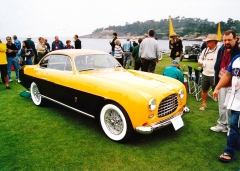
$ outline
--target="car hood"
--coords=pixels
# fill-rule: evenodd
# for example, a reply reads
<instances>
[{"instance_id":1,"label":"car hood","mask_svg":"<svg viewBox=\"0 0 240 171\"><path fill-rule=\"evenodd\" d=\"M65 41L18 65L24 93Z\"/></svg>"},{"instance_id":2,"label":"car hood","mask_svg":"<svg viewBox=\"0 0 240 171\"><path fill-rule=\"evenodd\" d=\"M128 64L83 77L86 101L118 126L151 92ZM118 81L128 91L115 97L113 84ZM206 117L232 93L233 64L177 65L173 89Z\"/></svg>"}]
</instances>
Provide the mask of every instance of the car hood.
<instances>
[{"instance_id":1,"label":"car hood","mask_svg":"<svg viewBox=\"0 0 240 171\"><path fill-rule=\"evenodd\" d=\"M135 87L135 86L144 88L153 89L159 87L163 87L169 89L167 90L172 90L174 85L175 79L172 83L172 81L169 82L169 79L166 79L166 77L156 74L131 70L113 70L112 72L102 71L95 72L90 74L91 75L95 77L98 77L102 79L107 82L110 81L118 82L119 84L123 84Z\"/></svg>"}]
</instances>

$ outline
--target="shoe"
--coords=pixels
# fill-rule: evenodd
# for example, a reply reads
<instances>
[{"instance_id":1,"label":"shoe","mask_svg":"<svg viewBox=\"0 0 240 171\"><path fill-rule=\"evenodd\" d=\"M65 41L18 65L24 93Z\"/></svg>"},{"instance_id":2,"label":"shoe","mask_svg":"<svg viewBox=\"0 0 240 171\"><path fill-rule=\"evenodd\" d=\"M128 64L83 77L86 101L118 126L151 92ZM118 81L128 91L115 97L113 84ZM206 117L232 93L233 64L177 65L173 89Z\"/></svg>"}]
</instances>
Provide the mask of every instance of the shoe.
<instances>
[{"instance_id":1,"label":"shoe","mask_svg":"<svg viewBox=\"0 0 240 171\"><path fill-rule=\"evenodd\" d=\"M224 153L219 156L219 160L222 162L227 163L231 162L234 158L227 154L228 153Z\"/></svg>"},{"instance_id":2,"label":"shoe","mask_svg":"<svg viewBox=\"0 0 240 171\"><path fill-rule=\"evenodd\" d=\"M6 89L11 89L11 87L10 86L6 86Z\"/></svg>"},{"instance_id":3,"label":"shoe","mask_svg":"<svg viewBox=\"0 0 240 171\"><path fill-rule=\"evenodd\" d=\"M228 132L228 129L225 127L224 127L217 125L218 126L214 126L209 129L213 131L216 132Z\"/></svg>"},{"instance_id":4,"label":"shoe","mask_svg":"<svg viewBox=\"0 0 240 171\"><path fill-rule=\"evenodd\" d=\"M9 82L12 82L12 79L9 79Z\"/></svg>"},{"instance_id":5,"label":"shoe","mask_svg":"<svg viewBox=\"0 0 240 171\"><path fill-rule=\"evenodd\" d=\"M20 79L17 79L17 83L21 83Z\"/></svg>"},{"instance_id":6,"label":"shoe","mask_svg":"<svg viewBox=\"0 0 240 171\"><path fill-rule=\"evenodd\" d=\"M198 109L202 111L206 110L207 106L206 105L203 105Z\"/></svg>"},{"instance_id":7,"label":"shoe","mask_svg":"<svg viewBox=\"0 0 240 171\"><path fill-rule=\"evenodd\" d=\"M228 137L230 133L230 129L228 129L227 134Z\"/></svg>"}]
</instances>

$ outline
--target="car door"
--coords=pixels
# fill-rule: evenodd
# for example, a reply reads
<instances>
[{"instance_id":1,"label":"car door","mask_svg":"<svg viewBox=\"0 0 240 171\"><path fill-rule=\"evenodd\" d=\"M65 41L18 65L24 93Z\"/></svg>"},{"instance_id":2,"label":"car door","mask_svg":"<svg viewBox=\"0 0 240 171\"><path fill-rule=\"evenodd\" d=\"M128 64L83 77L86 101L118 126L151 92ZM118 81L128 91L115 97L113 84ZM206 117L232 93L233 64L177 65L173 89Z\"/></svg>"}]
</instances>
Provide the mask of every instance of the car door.
<instances>
[{"instance_id":1,"label":"car door","mask_svg":"<svg viewBox=\"0 0 240 171\"><path fill-rule=\"evenodd\" d=\"M57 101L61 102L65 104L68 100L68 92L70 88L70 81L73 75L71 60L72 59L68 56L60 54L53 54L55 55L50 55L50 56L47 68L42 72L42 79L45 80L47 84L44 85L45 93L46 91L46 96Z\"/></svg>"}]
</instances>

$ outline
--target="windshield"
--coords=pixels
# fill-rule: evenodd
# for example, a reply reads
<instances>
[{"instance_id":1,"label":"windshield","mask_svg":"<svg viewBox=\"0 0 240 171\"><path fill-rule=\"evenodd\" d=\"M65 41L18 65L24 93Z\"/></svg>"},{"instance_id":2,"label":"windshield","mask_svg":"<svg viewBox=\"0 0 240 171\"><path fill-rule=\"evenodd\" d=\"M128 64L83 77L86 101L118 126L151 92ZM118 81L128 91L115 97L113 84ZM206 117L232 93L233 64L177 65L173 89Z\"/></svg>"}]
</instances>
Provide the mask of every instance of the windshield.
<instances>
[{"instance_id":1,"label":"windshield","mask_svg":"<svg viewBox=\"0 0 240 171\"><path fill-rule=\"evenodd\" d=\"M114 57L108 54L92 54L88 55L85 55L77 56L74 58L75 64L77 71L91 70L94 69L113 68L120 67L122 66L116 61Z\"/></svg>"}]
</instances>

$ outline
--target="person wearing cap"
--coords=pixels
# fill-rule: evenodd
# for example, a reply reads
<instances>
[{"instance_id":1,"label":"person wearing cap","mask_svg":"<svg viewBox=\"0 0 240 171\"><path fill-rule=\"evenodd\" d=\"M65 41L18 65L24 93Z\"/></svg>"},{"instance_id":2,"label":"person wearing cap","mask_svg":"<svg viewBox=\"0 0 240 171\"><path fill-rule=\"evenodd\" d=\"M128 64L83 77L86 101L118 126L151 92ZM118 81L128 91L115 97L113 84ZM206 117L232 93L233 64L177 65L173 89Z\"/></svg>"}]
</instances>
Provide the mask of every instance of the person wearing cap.
<instances>
[{"instance_id":1,"label":"person wearing cap","mask_svg":"<svg viewBox=\"0 0 240 171\"><path fill-rule=\"evenodd\" d=\"M171 66L164 69L163 74L165 76L167 76L178 80L184 84L184 77L182 73L178 68L179 68L179 62L176 60L172 60L171 64L172 62L172 65Z\"/></svg>"},{"instance_id":2,"label":"person wearing cap","mask_svg":"<svg viewBox=\"0 0 240 171\"><path fill-rule=\"evenodd\" d=\"M137 43L135 38L136 37L132 38L132 42L134 49L137 45L138 47L138 43Z\"/></svg>"},{"instance_id":3,"label":"person wearing cap","mask_svg":"<svg viewBox=\"0 0 240 171\"><path fill-rule=\"evenodd\" d=\"M240 49L238 48L238 44L236 41L236 33L232 30L228 30L224 32L223 37L223 46L219 49L216 62L214 66L214 83L216 86L221 79L224 74L225 74L228 67L232 58L237 55L240 54ZM227 132L227 135L229 135L230 127L230 119L231 115L230 112L231 111L226 108L226 104L228 103L230 94L231 94L231 81L230 81L222 87L219 92L218 97L219 114L219 118L217 121L217 125L210 128L210 130L214 131L215 132Z\"/></svg>"},{"instance_id":4,"label":"person wearing cap","mask_svg":"<svg viewBox=\"0 0 240 171\"><path fill-rule=\"evenodd\" d=\"M182 42L181 39L179 39L177 34L176 33L172 33L174 34L170 35L171 40L169 42L169 47L171 50L170 57L172 62L172 60L178 60L180 63L180 58L182 54L183 48Z\"/></svg>"},{"instance_id":5,"label":"person wearing cap","mask_svg":"<svg viewBox=\"0 0 240 171\"><path fill-rule=\"evenodd\" d=\"M218 39L216 34L209 34L205 40L206 44L207 47L203 50L199 58L198 63L203 69L202 74L202 90L201 94L202 100L202 104L199 110L204 111L207 107L207 103L208 91L211 85L211 87L213 91L215 87L214 84L214 65L216 61L219 48L217 45Z\"/></svg>"},{"instance_id":6,"label":"person wearing cap","mask_svg":"<svg viewBox=\"0 0 240 171\"><path fill-rule=\"evenodd\" d=\"M128 35L126 39L128 41L124 43L123 44L123 48L122 46L123 52L123 66L125 69L129 69L131 58L131 53L132 45L130 39L130 38Z\"/></svg>"},{"instance_id":7,"label":"person wearing cap","mask_svg":"<svg viewBox=\"0 0 240 171\"><path fill-rule=\"evenodd\" d=\"M32 64L36 64L37 62L38 57L37 52L35 45L35 43L31 40L31 36L29 35L28 34L27 40L26 40L31 47L33 51L34 55L31 57L32 61Z\"/></svg>"},{"instance_id":8,"label":"person wearing cap","mask_svg":"<svg viewBox=\"0 0 240 171\"><path fill-rule=\"evenodd\" d=\"M158 42L154 39L154 30L152 29L151 28L148 32L148 38L143 39L142 43L140 44L139 53L140 58L142 63L142 71L147 72L149 72L154 73L156 65L158 62L158 58L160 55L160 51Z\"/></svg>"}]
</instances>

